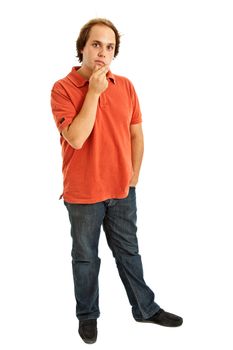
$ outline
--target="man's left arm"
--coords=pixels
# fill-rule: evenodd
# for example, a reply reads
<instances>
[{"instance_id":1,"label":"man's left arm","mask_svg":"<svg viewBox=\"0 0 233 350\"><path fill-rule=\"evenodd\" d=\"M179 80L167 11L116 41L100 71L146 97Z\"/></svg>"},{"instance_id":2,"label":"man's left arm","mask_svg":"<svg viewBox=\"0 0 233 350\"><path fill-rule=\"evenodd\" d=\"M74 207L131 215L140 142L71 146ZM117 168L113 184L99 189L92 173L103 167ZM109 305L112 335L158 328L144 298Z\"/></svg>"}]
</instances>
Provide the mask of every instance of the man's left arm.
<instances>
[{"instance_id":1,"label":"man's left arm","mask_svg":"<svg viewBox=\"0 0 233 350\"><path fill-rule=\"evenodd\" d=\"M136 124L132 124L130 125L131 143L131 154L133 171L133 175L130 182L130 186L135 186L138 182L141 165L143 157L144 149L144 140L142 128L142 123L138 123Z\"/></svg>"}]
</instances>

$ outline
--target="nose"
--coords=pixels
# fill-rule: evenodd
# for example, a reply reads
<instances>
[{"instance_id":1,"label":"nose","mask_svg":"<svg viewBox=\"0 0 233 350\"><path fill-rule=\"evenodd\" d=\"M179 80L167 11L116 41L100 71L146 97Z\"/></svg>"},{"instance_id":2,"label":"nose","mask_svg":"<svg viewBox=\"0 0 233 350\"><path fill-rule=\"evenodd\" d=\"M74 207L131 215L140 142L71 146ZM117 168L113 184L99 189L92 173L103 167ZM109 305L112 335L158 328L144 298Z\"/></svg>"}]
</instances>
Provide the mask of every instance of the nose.
<instances>
[{"instance_id":1,"label":"nose","mask_svg":"<svg viewBox=\"0 0 233 350\"><path fill-rule=\"evenodd\" d=\"M106 54L105 49L104 47L101 47L98 54L99 57L105 57Z\"/></svg>"}]
</instances>

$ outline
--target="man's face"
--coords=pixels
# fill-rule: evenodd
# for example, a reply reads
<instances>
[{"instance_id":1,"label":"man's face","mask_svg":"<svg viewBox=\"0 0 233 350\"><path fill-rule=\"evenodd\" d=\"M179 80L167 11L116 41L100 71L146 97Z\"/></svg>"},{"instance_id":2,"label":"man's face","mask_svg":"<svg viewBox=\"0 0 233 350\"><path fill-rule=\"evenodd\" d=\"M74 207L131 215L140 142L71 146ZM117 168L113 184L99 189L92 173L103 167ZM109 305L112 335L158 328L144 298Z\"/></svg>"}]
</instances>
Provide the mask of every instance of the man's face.
<instances>
[{"instance_id":1,"label":"man's face","mask_svg":"<svg viewBox=\"0 0 233 350\"><path fill-rule=\"evenodd\" d=\"M94 25L90 31L89 37L83 50L82 51L83 57L82 66L92 71L97 66L102 67L100 66L106 65L110 66L111 62L114 57L115 48L116 42L115 35L114 31L110 28L104 25Z\"/></svg>"}]
</instances>

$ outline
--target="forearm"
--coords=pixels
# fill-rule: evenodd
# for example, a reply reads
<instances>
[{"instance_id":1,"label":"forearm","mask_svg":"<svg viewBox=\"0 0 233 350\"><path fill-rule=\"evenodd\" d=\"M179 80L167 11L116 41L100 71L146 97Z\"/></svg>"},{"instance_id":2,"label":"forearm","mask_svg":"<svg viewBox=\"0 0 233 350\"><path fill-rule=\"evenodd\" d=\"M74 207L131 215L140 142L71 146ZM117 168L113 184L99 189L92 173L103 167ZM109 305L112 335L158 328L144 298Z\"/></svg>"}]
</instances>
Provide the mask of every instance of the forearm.
<instances>
[{"instance_id":1,"label":"forearm","mask_svg":"<svg viewBox=\"0 0 233 350\"><path fill-rule=\"evenodd\" d=\"M136 179L138 179L142 162L144 150L144 141L142 133L141 135L137 136L132 136L131 139L131 154L133 173L133 177Z\"/></svg>"},{"instance_id":2,"label":"forearm","mask_svg":"<svg viewBox=\"0 0 233 350\"><path fill-rule=\"evenodd\" d=\"M86 95L83 105L80 111L73 121L70 125L68 129L69 138L74 141L72 142L77 145L77 148L81 148L83 144L89 136L94 126L98 104L99 97L100 95L89 90Z\"/></svg>"},{"instance_id":3,"label":"forearm","mask_svg":"<svg viewBox=\"0 0 233 350\"><path fill-rule=\"evenodd\" d=\"M84 143L91 133L94 126L98 104L99 98L101 94L106 90L108 86L108 82L106 77L109 67L106 65L100 68L96 65L89 79L89 87L84 102L80 111L63 135L73 148L80 149Z\"/></svg>"}]
</instances>

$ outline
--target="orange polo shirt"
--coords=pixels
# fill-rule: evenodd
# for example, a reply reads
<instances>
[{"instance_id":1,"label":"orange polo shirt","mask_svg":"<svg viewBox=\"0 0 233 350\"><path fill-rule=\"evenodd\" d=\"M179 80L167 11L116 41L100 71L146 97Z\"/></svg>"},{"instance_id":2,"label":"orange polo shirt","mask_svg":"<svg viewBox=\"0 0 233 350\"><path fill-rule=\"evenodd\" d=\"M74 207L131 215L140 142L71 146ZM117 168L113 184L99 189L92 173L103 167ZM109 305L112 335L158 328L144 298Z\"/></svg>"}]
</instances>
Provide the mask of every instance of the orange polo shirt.
<instances>
[{"instance_id":1,"label":"orange polo shirt","mask_svg":"<svg viewBox=\"0 0 233 350\"><path fill-rule=\"evenodd\" d=\"M63 177L63 197L66 202L75 203L94 203L113 198L123 198L127 197L129 189L129 185L132 174L131 145L130 125L142 122L140 107L136 93L132 84L127 78L113 74L109 71L107 74L108 83L108 88L100 95L98 105L94 126L91 133L81 148L77 150L70 146L66 140L61 135L60 140L62 148L63 166L62 165ZM82 77L77 71L78 67L73 67L71 72L64 78L57 81L52 88L51 99L51 104L53 115L60 134L64 128L69 125L79 112L83 104L88 88L89 82Z\"/></svg>"}]
</instances>

